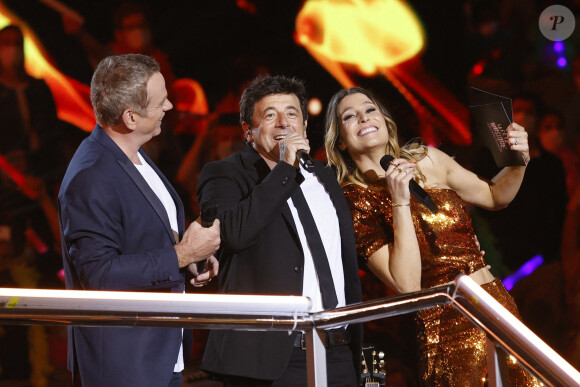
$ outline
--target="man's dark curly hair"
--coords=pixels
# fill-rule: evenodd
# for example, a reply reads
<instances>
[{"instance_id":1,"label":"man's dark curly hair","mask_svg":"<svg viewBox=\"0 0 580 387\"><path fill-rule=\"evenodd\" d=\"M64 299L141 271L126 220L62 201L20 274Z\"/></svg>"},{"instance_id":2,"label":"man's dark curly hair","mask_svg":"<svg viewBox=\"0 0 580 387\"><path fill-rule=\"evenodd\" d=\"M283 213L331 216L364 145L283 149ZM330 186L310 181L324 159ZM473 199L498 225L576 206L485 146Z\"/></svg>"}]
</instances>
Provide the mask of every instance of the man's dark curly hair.
<instances>
[{"instance_id":1,"label":"man's dark curly hair","mask_svg":"<svg viewBox=\"0 0 580 387\"><path fill-rule=\"evenodd\" d=\"M280 75L272 76L266 75L256 77L244 91L240 100L240 123L249 123L251 128L255 104L263 98L273 94L292 94L296 95L299 101L303 119L307 120L308 115L307 106L307 95L305 86L303 81L294 77L292 78Z\"/></svg>"}]
</instances>

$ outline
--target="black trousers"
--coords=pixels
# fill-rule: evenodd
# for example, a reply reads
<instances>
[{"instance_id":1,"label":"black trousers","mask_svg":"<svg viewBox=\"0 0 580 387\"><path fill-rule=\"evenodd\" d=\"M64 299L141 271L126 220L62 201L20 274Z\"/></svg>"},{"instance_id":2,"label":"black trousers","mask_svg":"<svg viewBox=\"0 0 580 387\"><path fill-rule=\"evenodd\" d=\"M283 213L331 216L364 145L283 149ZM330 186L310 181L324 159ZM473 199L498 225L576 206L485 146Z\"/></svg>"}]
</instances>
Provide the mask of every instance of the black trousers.
<instances>
[{"instance_id":1,"label":"black trousers","mask_svg":"<svg viewBox=\"0 0 580 387\"><path fill-rule=\"evenodd\" d=\"M295 347L292 352L291 358L288 366L282 377L274 381L256 379L227 375L224 376L224 386L227 387L288 387L307 386L306 351ZM352 358L352 353L348 345L340 345L342 346L331 347L326 349L327 373L327 378L328 386L339 387L350 387L357 386L356 374Z\"/></svg>"}]
</instances>

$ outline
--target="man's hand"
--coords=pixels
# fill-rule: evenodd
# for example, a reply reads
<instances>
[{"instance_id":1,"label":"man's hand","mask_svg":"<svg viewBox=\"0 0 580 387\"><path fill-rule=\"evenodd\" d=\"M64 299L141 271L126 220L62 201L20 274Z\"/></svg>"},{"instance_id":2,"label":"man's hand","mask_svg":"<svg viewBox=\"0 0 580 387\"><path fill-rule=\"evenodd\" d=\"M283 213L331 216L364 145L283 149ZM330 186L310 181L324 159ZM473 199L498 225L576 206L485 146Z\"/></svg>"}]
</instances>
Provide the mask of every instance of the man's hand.
<instances>
[{"instance_id":1,"label":"man's hand","mask_svg":"<svg viewBox=\"0 0 580 387\"><path fill-rule=\"evenodd\" d=\"M284 139L279 142L280 160L285 162L291 165L298 166L297 161L297 151L302 150L309 154L310 151L309 140L306 138L296 133L291 133Z\"/></svg>"},{"instance_id":2,"label":"man's hand","mask_svg":"<svg viewBox=\"0 0 580 387\"><path fill-rule=\"evenodd\" d=\"M188 268L193 275L193 279L189 282L196 287L201 287L209 283L213 277L217 275L219 271L219 262L214 256L210 256L209 258L202 262L190 264ZM201 266L203 263L203 267L198 267L198 263Z\"/></svg>"},{"instance_id":3,"label":"man's hand","mask_svg":"<svg viewBox=\"0 0 580 387\"><path fill-rule=\"evenodd\" d=\"M216 219L211 227L205 228L200 225L200 217L194 223L193 221L185 232L182 240L174 246L178 257L179 267L182 268L196 262L205 260L214 254L218 249L221 241L220 236L220 222Z\"/></svg>"}]
</instances>

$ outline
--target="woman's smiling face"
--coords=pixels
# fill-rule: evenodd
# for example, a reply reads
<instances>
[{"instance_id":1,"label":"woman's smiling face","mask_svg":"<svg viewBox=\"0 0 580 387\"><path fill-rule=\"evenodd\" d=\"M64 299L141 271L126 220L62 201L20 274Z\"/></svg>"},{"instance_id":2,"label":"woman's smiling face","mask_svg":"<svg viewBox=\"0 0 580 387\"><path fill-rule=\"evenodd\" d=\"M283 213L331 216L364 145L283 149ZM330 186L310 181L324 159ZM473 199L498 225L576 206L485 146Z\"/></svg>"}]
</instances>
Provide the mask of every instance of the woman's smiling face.
<instances>
[{"instance_id":1,"label":"woman's smiling face","mask_svg":"<svg viewBox=\"0 0 580 387\"><path fill-rule=\"evenodd\" d=\"M386 145L388 140L388 131L385 119L379 108L365 95L360 93L344 96L337 108L340 128L339 147L342 150L347 149L352 157L365 152L372 148L379 146L383 149Z\"/></svg>"}]
</instances>

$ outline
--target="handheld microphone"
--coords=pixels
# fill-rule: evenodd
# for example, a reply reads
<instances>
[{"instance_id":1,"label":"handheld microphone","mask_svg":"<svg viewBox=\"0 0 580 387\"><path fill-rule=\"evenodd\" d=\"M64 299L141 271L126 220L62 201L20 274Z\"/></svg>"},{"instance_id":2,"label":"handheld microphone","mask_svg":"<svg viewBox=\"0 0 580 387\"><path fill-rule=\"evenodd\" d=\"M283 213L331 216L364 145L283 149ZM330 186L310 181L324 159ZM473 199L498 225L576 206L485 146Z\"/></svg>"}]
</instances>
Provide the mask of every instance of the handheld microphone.
<instances>
[{"instance_id":1,"label":"handheld microphone","mask_svg":"<svg viewBox=\"0 0 580 387\"><path fill-rule=\"evenodd\" d=\"M214 221L217 217L217 204L214 202L202 208L200 216L201 218L201 226L204 228L209 228L213 226ZM206 260L196 262L198 273L203 273Z\"/></svg>"},{"instance_id":2,"label":"handheld microphone","mask_svg":"<svg viewBox=\"0 0 580 387\"><path fill-rule=\"evenodd\" d=\"M428 194L419 186L415 180L411 179L409 182L409 189L411 194L420 202L428 208L431 212L436 213L438 212L438 208L436 204L432 200ZM390 162L395 158L391 155L385 155L381 158L380 163L381 167L386 171L388 168Z\"/></svg>"},{"instance_id":3,"label":"handheld microphone","mask_svg":"<svg viewBox=\"0 0 580 387\"><path fill-rule=\"evenodd\" d=\"M308 153L304 150L298 150L297 153L297 159L298 157L300 163L303 167L303 168L311 173L314 169L314 164L312 159Z\"/></svg>"},{"instance_id":4,"label":"handheld microphone","mask_svg":"<svg viewBox=\"0 0 580 387\"><path fill-rule=\"evenodd\" d=\"M215 219L216 219L217 215L217 204L215 203L211 203L211 204L204 207L201 211L201 226L205 228L208 228L212 226Z\"/></svg>"}]
</instances>

